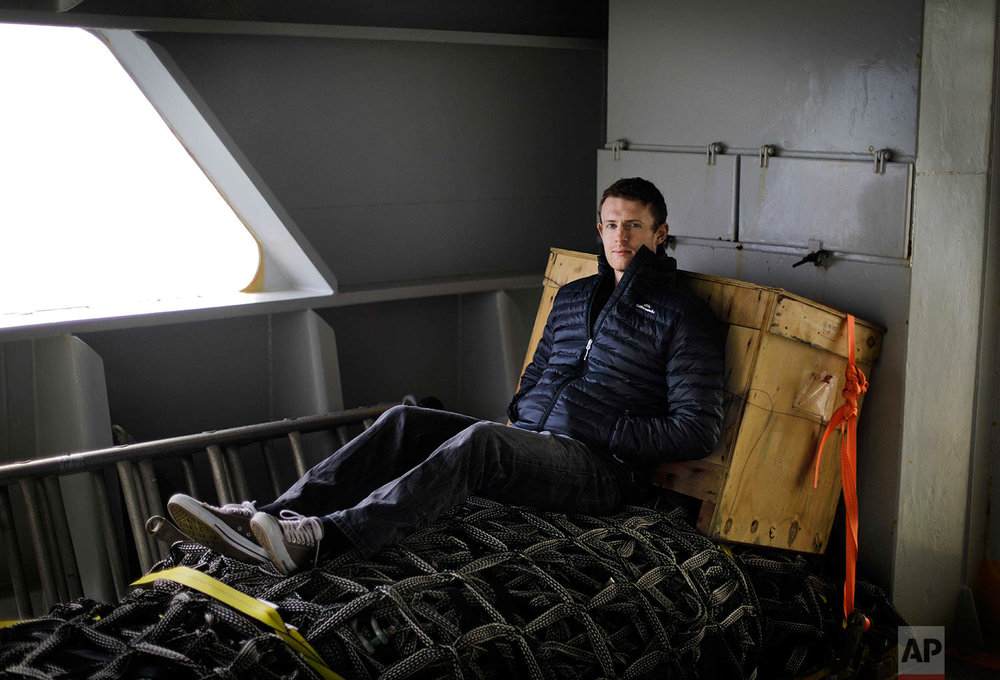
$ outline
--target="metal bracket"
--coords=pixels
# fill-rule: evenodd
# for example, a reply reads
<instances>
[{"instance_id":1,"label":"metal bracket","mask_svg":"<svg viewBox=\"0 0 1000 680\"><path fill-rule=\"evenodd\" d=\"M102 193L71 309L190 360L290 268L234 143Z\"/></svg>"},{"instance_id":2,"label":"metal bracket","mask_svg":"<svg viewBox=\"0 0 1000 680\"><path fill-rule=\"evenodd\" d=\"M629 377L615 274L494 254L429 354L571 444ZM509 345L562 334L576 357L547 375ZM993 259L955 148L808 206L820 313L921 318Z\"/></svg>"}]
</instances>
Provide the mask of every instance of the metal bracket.
<instances>
[{"instance_id":1,"label":"metal bracket","mask_svg":"<svg viewBox=\"0 0 1000 680\"><path fill-rule=\"evenodd\" d=\"M811 262L817 267L829 268L832 257L832 252L823 249L811 252L792 265L793 268Z\"/></svg>"},{"instance_id":2,"label":"metal bracket","mask_svg":"<svg viewBox=\"0 0 1000 680\"><path fill-rule=\"evenodd\" d=\"M761 168L767 168L769 163L769 158L775 155L776 149L773 145L764 145L759 148L759 159Z\"/></svg>"},{"instance_id":3,"label":"metal bracket","mask_svg":"<svg viewBox=\"0 0 1000 680\"><path fill-rule=\"evenodd\" d=\"M618 139L613 142L612 143L613 160L617 161L621 161L621 154L622 150L626 149L628 144L627 139L621 138L623 139Z\"/></svg>"},{"instance_id":4,"label":"metal bracket","mask_svg":"<svg viewBox=\"0 0 1000 680\"><path fill-rule=\"evenodd\" d=\"M809 238L807 246L810 252L798 261L792 265L793 268L811 262L817 267L829 268L833 255L830 251L823 249L822 241Z\"/></svg>"},{"instance_id":5,"label":"metal bracket","mask_svg":"<svg viewBox=\"0 0 1000 680\"><path fill-rule=\"evenodd\" d=\"M716 164L716 156L724 151L724 148L722 142L713 142L707 146L707 162L710 166Z\"/></svg>"},{"instance_id":6,"label":"metal bracket","mask_svg":"<svg viewBox=\"0 0 1000 680\"><path fill-rule=\"evenodd\" d=\"M875 174L885 175L886 165L891 159L892 155L891 149L881 149L873 153L874 157L874 170Z\"/></svg>"}]
</instances>

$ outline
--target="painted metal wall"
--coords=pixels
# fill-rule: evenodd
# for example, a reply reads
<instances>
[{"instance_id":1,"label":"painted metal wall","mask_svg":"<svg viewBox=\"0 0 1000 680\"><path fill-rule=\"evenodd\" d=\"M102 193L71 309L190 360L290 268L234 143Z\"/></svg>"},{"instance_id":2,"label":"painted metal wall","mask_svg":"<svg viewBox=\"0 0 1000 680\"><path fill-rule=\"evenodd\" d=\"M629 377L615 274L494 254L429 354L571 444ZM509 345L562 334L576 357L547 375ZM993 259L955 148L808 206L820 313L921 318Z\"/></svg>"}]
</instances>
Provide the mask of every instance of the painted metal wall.
<instances>
[{"instance_id":1,"label":"painted metal wall","mask_svg":"<svg viewBox=\"0 0 1000 680\"><path fill-rule=\"evenodd\" d=\"M112 419L141 441L269 420L271 365L268 346L268 318L264 316L87 333L78 336L104 360Z\"/></svg>"},{"instance_id":2,"label":"painted metal wall","mask_svg":"<svg viewBox=\"0 0 1000 680\"><path fill-rule=\"evenodd\" d=\"M913 246L906 385L895 582L896 595L919 618L928 623L950 623L958 592L975 568L975 556L981 555L987 508L983 492L988 477L978 460L989 455L975 436L976 427L989 429L991 420L976 422L977 370L980 353L995 351L995 338L979 338L984 319L994 317L994 310L983 311L983 291L989 222L987 216L992 120L997 9L995 0L928 0L925 5L918 148L914 194ZM992 397L987 388L978 395Z\"/></svg>"},{"instance_id":3,"label":"painted metal wall","mask_svg":"<svg viewBox=\"0 0 1000 680\"><path fill-rule=\"evenodd\" d=\"M398 41L178 34L148 35L163 47L336 276L342 290L391 282L528 269L527 262L544 262L549 245L585 246L574 226L592 222L593 149L601 143L603 51L594 50Z\"/></svg>"},{"instance_id":4,"label":"painted metal wall","mask_svg":"<svg viewBox=\"0 0 1000 680\"><path fill-rule=\"evenodd\" d=\"M396 301L321 310L320 315L336 330L345 402L348 406L369 404L410 393L420 398L435 396L447 409L487 419L506 422L506 405L518 379L541 292L539 288Z\"/></svg>"},{"instance_id":5,"label":"painted metal wall","mask_svg":"<svg viewBox=\"0 0 1000 680\"><path fill-rule=\"evenodd\" d=\"M721 141L730 146L755 147L770 143L786 149L835 152L866 151L870 145L913 157L916 145L916 111L921 7L910 0L822 2L711 0L695 3L672 0L614 0L610 2L608 72L608 139L626 138L637 144L691 145Z\"/></svg>"},{"instance_id":6,"label":"painted metal wall","mask_svg":"<svg viewBox=\"0 0 1000 680\"><path fill-rule=\"evenodd\" d=\"M475 45L411 32L417 40L372 40L370 30L353 39L189 34L145 34L169 55L174 70L262 181L337 277L339 291L376 291L389 284L397 290L458 276L458 280L527 271L540 278L550 246L592 250L594 149L603 142L604 54L599 43L530 39ZM395 301L391 292L374 302L318 310L336 332L345 405L352 406L413 394L439 396L447 407L499 420L514 383L508 364L519 367L534 311L516 302L526 297L521 291L460 294Z\"/></svg>"},{"instance_id":7,"label":"painted metal wall","mask_svg":"<svg viewBox=\"0 0 1000 680\"><path fill-rule=\"evenodd\" d=\"M112 437L104 370L101 357L77 338L65 334L43 338L0 344L0 461L5 463L112 446ZM58 479L78 562L75 566L63 562L68 582L77 582L85 596L109 600L114 598L113 578L99 557L106 549L90 481L85 473ZM14 508L14 520L18 525L20 556L29 575L38 570L28 528L31 517L23 506L23 490L16 485L5 490L5 502ZM9 574L8 557L5 550L0 556L0 573ZM37 608L41 604L41 590L31 594ZM16 611L13 602L3 602L8 611ZM43 511L57 513L59 505Z\"/></svg>"},{"instance_id":8,"label":"painted metal wall","mask_svg":"<svg viewBox=\"0 0 1000 680\"><path fill-rule=\"evenodd\" d=\"M983 319L980 330L979 385L975 434L975 475L989 480L986 488L977 493L973 487L973 504L1000 509L1000 443L1000 247L1000 183L991 180L990 187L986 249L983 283ZM970 568L978 571L982 556L1000 562L1000 534L995 527L990 533L988 517L983 517L969 527L972 532L983 531L987 532L988 544L983 546L983 555L971 555ZM1000 154L1000 88L994 86L993 126L990 156L991 168L995 168ZM995 61L1000 63L1000 54L995 54Z\"/></svg>"},{"instance_id":9,"label":"painted metal wall","mask_svg":"<svg viewBox=\"0 0 1000 680\"><path fill-rule=\"evenodd\" d=\"M611 0L609 21L607 141L628 140L619 164L629 165L631 155L655 156L643 161L662 176L668 206L679 221L676 255L681 267L781 287L886 326L887 334L860 425L861 562L864 572L883 584L892 583L894 527L896 521L910 282L908 263L910 161L916 152L921 7L908 1L868 3L857 0L836 4L779 0L765 4L718 0L703 3ZM817 239L836 255L830 268L792 267ZM870 151L889 148L900 161L876 176ZM614 177L616 161L607 156L601 164L600 185ZM724 152L711 167L704 151L711 142L722 142ZM772 144L778 153L763 169L755 150Z\"/></svg>"}]
</instances>

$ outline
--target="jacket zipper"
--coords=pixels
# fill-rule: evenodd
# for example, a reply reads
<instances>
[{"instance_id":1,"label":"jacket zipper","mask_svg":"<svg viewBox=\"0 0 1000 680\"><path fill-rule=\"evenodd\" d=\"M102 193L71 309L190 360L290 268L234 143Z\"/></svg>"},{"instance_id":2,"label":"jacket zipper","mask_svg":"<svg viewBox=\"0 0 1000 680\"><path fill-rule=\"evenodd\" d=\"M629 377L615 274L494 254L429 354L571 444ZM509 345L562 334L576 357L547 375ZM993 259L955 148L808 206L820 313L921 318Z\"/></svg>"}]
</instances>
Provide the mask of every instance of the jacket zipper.
<instances>
[{"instance_id":1,"label":"jacket zipper","mask_svg":"<svg viewBox=\"0 0 1000 680\"><path fill-rule=\"evenodd\" d=\"M587 342L584 354L582 358L583 362L579 375L568 378L558 389L539 422L536 431L542 431L546 422L561 394L570 383L586 374L585 366L594 342L592 336Z\"/></svg>"},{"instance_id":2,"label":"jacket zipper","mask_svg":"<svg viewBox=\"0 0 1000 680\"><path fill-rule=\"evenodd\" d=\"M588 330L590 334L586 346L579 375L569 378L558 388L540 420L536 430L541 432L550 414L562 393L570 383L586 374L586 366L598 328L600 328L612 305L617 299L623 295L623 291L630 285L638 268L633 268L634 262L629 265L624 277L615 287L595 322L593 327L589 327L591 309L594 298L590 299L588 306L587 317ZM592 295L596 295L596 290Z\"/></svg>"},{"instance_id":3,"label":"jacket zipper","mask_svg":"<svg viewBox=\"0 0 1000 680\"><path fill-rule=\"evenodd\" d=\"M589 335L585 349L579 374L566 380L557 390L540 420L536 430L541 432L550 414L562 393L570 383L586 374L586 364L596 335L611 307L624 293L623 292L630 284L636 270L631 262L628 270L623 278L615 287L595 322L593 327L589 327L591 309L594 298L589 300L587 315L587 323ZM591 295L596 295L596 291Z\"/></svg>"}]
</instances>

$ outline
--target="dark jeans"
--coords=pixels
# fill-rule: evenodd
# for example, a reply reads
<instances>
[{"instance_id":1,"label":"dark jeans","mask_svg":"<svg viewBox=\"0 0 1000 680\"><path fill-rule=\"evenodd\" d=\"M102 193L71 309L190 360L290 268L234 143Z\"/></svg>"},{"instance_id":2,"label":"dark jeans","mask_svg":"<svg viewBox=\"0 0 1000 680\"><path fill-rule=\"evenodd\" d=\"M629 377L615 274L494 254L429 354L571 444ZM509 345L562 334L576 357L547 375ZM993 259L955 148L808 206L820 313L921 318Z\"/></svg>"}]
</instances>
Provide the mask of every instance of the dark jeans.
<instances>
[{"instance_id":1,"label":"dark jeans","mask_svg":"<svg viewBox=\"0 0 1000 680\"><path fill-rule=\"evenodd\" d=\"M599 514L609 512L624 501L632 482L631 471L609 456L592 452L581 443L566 436L533 432L449 412L398 405L382 415L374 425L309 471L274 502L258 509L276 516L282 508L319 518L326 528L335 527L364 554L371 554L421 524L436 519L471 495L551 510Z\"/></svg>"}]
</instances>

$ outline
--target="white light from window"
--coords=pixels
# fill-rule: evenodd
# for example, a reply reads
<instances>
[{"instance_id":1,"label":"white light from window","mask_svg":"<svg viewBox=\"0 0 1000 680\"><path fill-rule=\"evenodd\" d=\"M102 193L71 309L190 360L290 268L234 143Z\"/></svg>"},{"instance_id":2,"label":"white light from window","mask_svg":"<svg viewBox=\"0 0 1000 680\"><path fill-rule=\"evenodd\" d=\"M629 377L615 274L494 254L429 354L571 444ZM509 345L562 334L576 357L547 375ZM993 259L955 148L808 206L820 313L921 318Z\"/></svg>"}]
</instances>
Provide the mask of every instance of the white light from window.
<instances>
[{"instance_id":1,"label":"white light from window","mask_svg":"<svg viewBox=\"0 0 1000 680\"><path fill-rule=\"evenodd\" d=\"M173 300L235 293L249 284L259 265L257 242L99 38L79 29L0 24L0 315L144 301Z\"/></svg>"}]
</instances>

